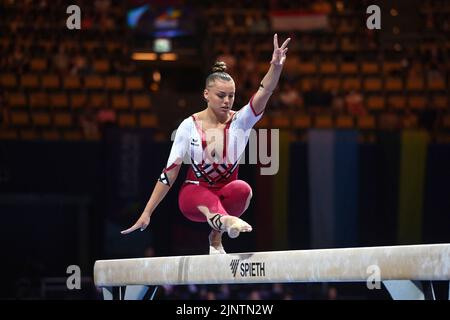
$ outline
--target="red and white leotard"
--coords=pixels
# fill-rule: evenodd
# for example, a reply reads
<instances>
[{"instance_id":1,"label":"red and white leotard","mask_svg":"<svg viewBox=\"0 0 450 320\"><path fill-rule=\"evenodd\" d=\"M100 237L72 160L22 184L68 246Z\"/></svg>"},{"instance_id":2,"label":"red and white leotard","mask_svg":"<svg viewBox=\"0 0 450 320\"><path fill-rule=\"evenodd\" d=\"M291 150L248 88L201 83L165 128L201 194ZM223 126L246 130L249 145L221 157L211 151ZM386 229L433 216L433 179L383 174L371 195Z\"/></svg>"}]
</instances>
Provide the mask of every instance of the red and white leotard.
<instances>
[{"instance_id":1,"label":"red and white leotard","mask_svg":"<svg viewBox=\"0 0 450 320\"><path fill-rule=\"evenodd\" d=\"M262 113L256 114L253 108L251 99L249 103L233 114L232 118L227 122L223 135L223 146L222 157L217 157L214 151L210 156L210 150L207 146L207 137L214 136L214 131L205 132L201 126L201 122L193 115L185 119L180 125L177 130L175 138L166 167L160 177L161 182L168 184L166 173L183 162L190 163L191 166L187 173L186 182L196 184L210 188L220 188L232 181L237 179L239 161L244 151L249 139L251 129L262 116Z\"/></svg>"}]
</instances>

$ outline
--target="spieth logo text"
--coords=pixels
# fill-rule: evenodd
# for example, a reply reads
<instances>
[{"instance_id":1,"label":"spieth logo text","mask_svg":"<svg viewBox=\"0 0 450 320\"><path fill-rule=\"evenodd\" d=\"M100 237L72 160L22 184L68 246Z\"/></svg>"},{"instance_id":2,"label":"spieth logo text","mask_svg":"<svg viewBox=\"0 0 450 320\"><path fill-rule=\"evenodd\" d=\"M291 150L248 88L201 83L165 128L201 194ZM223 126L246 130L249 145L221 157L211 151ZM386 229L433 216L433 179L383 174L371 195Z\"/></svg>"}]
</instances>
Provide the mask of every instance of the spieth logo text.
<instances>
[{"instance_id":1,"label":"spieth logo text","mask_svg":"<svg viewBox=\"0 0 450 320\"><path fill-rule=\"evenodd\" d=\"M239 268L240 271L239 273L241 277L264 277L265 275L265 262L242 262L238 259L233 259L230 264L230 268L234 278L236 275Z\"/></svg>"}]
</instances>

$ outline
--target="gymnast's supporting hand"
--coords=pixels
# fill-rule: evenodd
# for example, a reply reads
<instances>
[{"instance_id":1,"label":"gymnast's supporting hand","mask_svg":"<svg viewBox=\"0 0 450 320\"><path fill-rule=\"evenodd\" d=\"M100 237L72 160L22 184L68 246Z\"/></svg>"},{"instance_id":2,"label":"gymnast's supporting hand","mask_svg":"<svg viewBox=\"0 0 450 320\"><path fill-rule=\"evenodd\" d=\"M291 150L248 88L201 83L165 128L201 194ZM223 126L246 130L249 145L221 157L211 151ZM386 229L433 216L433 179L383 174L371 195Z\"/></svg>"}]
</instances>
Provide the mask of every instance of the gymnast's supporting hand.
<instances>
[{"instance_id":1,"label":"gymnast's supporting hand","mask_svg":"<svg viewBox=\"0 0 450 320\"><path fill-rule=\"evenodd\" d=\"M138 229L140 229L140 231L144 231L146 229L150 222L151 216L150 214L144 211L141 215L140 217L133 226L125 230L121 231L121 234L127 234L132 232Z\"/></svg>"},{"instance_id":2,"label":"gymnast's supporting hand","mask_svg":"<svg viewBox=\"0 0 450 320\"><path fill-rule=\"evenodd\" d=\"M128 234L136 230L144 231L150 223L151 216L154 211L159 204L164 198L177 178L181 165L177 164L172 167L170 171L164 170L160 178L157 182L155 186L151 196L143 212L140 217L133 226L125 230L121 231L121 234Z\"/></svg>"}]
</instances>

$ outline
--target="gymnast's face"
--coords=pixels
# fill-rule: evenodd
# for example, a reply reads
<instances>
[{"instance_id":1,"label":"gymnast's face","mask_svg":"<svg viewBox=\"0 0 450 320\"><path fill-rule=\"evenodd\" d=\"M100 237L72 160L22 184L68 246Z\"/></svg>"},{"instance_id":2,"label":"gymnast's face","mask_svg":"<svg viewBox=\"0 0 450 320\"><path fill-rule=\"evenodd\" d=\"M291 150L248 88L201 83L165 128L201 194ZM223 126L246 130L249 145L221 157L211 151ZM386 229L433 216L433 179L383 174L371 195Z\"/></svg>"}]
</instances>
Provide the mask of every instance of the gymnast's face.
<instances>
[{"instance_id":1,"label":"gymnast's face","mask_svg":"<svg viewBox=\"0 0 450 320\"><path fill-rule=\"evenodd\" d=\"M227 116L233 105L235 96L235 84L233 80L227 81L217 79L211 83L204 91L204 97L208 103L208 107L212 109L215 114L220 118Z\"/></svg>"}]
</instances>

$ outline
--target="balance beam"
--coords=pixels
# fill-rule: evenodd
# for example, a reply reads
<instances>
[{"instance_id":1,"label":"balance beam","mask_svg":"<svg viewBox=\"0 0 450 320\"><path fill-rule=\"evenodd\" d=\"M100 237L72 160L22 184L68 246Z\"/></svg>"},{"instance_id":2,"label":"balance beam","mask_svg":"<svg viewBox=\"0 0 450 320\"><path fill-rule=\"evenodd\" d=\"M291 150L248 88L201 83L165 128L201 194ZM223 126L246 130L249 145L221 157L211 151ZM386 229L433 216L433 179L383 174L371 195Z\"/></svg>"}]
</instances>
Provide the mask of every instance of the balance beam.
<instances>
[{"instance_id":1,"label":"balance beam","mask_svg":"<svg viewBox=\"0 0 450 320\"><path fill-rule=\"evenodd\" d=\"M450 280L450 244L432 244L426 245L393 246L281 251L226 254L222 255L207 255L162 257L96 261L94 267L94 282L97 287L108 287L138 285L163 285L265 283L314 282L367 282L372 275L378 281L401 280L419 280L423 281Z\"/></svg>"}]
</instances>

